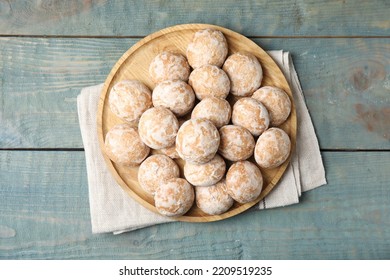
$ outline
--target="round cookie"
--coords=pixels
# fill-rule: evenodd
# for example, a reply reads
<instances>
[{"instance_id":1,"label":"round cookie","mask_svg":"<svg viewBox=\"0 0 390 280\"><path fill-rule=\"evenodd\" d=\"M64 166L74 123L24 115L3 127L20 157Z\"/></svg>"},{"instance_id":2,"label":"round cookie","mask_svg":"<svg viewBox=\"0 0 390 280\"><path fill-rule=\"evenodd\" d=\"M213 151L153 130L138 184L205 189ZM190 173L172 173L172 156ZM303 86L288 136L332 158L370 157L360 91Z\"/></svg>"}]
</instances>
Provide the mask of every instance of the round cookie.
<instances>
[{"instance_id":1,"label":"round cookie","mask_svg":"<svg viewBox=\"0 0 390 280\"><path fill-rule=\"evenodd\" d=\"M180 175L179 167L172 159L167 156L159 154L160 155L153 155L144 160L141 164L138 171L138 181L141 187L147 192L153 196L158 186L164 182L170 179L174 178L178 178Z\"/></svg>"},{"instance_id":2,"label":"round cookie","mask_svg":"<svg viewBox=\"0 0 390 280\"><path fill-rule=\"evenodd\" d=\"M161 107L154 107L149 109L143 113L139 121L138 128L139 134L143 142L150 147L154 149L160 149L169 147L175 144L176 135L179 128L179 124L177 119L173 113L169 109L159 106Z\"/></svg>"},{"instance_id":3,"label":"round cookie","mask_svg":"<svg viewBox=\"0 0 390 280\"><path fill-rule=\"evenodd\" d=\"M123 120L130 123L138 121L144 111L153 106L152 105L152 98L150 89L145 85L141 82L137 80L124 80L117 83L111 88L110 93L108 98L108 102L111 110L114 114Z\"/></svg>"},{"instance_id":4,"label":"round cookie","mask_svg":"<svg viewBox=\"0 0 390 280\"><path fill-rule=\"evenodd\" d=\"M222 157L216 154L214 158L208 162L203 164L197 164L191 163L187 161L184 166L184 176L192 185L196 186L205 187L210 186L216 183L222 179L225 174L226 166L225 162Z\"/></svg>"},{"instance_id":5,"label":"round cookie","mask_svg":"<svg viewBox=\"0 0 390 280\"><path fill-rule=\"evenodd\" d=\"M190 75L188 83L192 86L196 96L199 100L201 100L207 97L214 97L221 98L225 99L228 95L230 90L230 81L226 73L221 69L216 66L212 65L205 65L200 67L193 70Z\"/></svg>"},{"instance_id":6,"label":"round cookie","mask_svg":"<svg viewBox=\"0 0 390 280\"><path fill-rule=\"evenodd\" d=\"M258 165L263 168L274 168L279 166L286 161L290 153L291 147L291 142L289 137L286 132L279 128L270 128L261 135L258 139L255 148L254 154L255 160Z\"/></svg>"},{"instance_id":7,"label":"round cookie","mask_svg":"<svg viewBox=\"0 0 390 280\"><path fill-rule=\"evenodd\" d=\"M197 68L208 64L217 66L221 67L227 55L228 51L228 47L226 39L221 31L216 30L208 28L196 32L193 37L192 40L187 47L186 53L188 61L192 68Z\"/></svg>"},{"instance_id":8,"label":"round cookie","mask_svg":"<svg viewBox=\"0 0 390 280\"><path fill-rule=\"evenodd\" d=\"M172 217L176 216L180 216L186 213L192 206L195 198L194 189L185 179L179 178L173 178L163 183L157 187L154 198L155 206L159 213L163 215Z\"/></svg>"},{"instance_id":9,"label":"round cookie","mask_svg":"<svg viewBox=\"0 0 390 280\"><path fill-rule=\"evenodd\" d=\"M209 120L201 118L191 119L183 123L183 124L179 129L176 139L176 149L181 158L187 161L200 164L205 163L211 160L215 155L218 149L220 141L220 137L217 128Z\"/></svg>"},{"instance_id":10,"label":"round cookie","mask_svg":"<svg viewBox=\"0 0 390 280\"><path fill-rule=\"evenodd\" d=\"M268 112L265 106L260 102L255 99L249 97L245 97L240 99L234 104L232 112L232 123L246 128L255 136L258 136L262 133L268 128L270 120Z\"/></svg>"},{"instance_id":11,"label":"round cookie","mask_svg":"<svg viewBox=\"0 0 390 280\"><path fill-rule=\"evenodd\" d=\"M156 107L161 106L165 107L169 109L177 116L182 116L189 112L193 108L195 101L195 95L190 85L183 81L179 80L168 80L160 83L154 88L152 96L153 105Z\"/></svg>"},{"instance_id":12,"label":"round cookie","mask_svg":"<svg viewBox=\"0 0 390 280\"><path fill-rule=\"evenodd\" d=\"M218 128L228 124L230 120L232 112L229 102L224 99L213 97L209 97L204 99L195 106L192 112L191 118L204 118L209 120Z\"/></svg>"},{"instance_id":13,"label":"round cookie","mask_svg":"<svg viewBox=\"0 0 390 280\"><path fill-rule=\"evenodd\" d=\"M148 155L150 151L150 148L142 142L141 138L140 138L136 128L128 124L119 124L111 128L106 135L105 140L105 152L110 159L116 163L131 166L136 166L140 164Z\"/></svg>"},{"instance_id":14,"label":"round cookie","mask_svg":"<svg viewBox=\"0 0 390 280\"><path fill-rule=\"evenodd\" d=\"M253 93L252 98L253 98L259 101L267 108L270 118L270 124L273 126L278 126L285 122L290 114L291 110L291 102L289 97L287 93L283 90L279 88L271 86L264 86L257 90Z\"/></svg>"},{"instance_id":15,"label":"round cookie","mask_svg":"<svg viewBox=\"0 0 390 280\"><path fill-rule=\"evenodd\" d=\"M152 61L149 66L149 74L155 84L159 83L166 80L176 80L176 79L180 80L187 81L190 73L190 68L186 58L181 54L165 51L166 52L159 53Z\"/></svg>"},{"instance_id":16,"label":"round cookie","mask_svg":"<svg viewBox=\"0 0 390 280\"><path fill-rule=\"evenodd\" d=\"M229 169L226 176L226 185L227 193L235 200L240 203L247 203L255 200L260 194L262 189L263 183L263 178L260 169L254 164L248 161L240 161L233 164Z\"/></svg>"},{"instance_id":17,"label":"round cookie","mask_svg":"<svg viewBox=\"0 0 390 280\"><path fill-rule=\"evenodd\" d=\"M238 52L229 56L226 60L224 64L222 69L226 72L231 82L231 88L230 92L236 96L249 96L256 90L260 87L263 77L263 73L262 68L257 58L253 55L249 53L245 52Z\"/></svg>"},{"instance_id":18,"label":"round cookie","mask_svg":"<svg viewBox=\"0 0 390 280\"><path fill-rule=\"evenodd\" d=\"M204 212L210 215L219 215L225 213L233 205L234 201L231 196L227 193L226 188L226 183L224 179L214 185L207 187L195 187L195 195L196 205Z\"/></svg>"},{"instance_id":19,"label":"round cookie","mask_svg":"<svg viewBox=\"0 0 390 280\"><path fill-rule=\"evenodd\" d=\"M255 145L255 141L251 133L246 129L240 126L232 125L226 125L219 129L220 137L220 144L218 152L226 159L232 161L239 161L248 159L253 153Z\"/></svg>"}]
</instances>

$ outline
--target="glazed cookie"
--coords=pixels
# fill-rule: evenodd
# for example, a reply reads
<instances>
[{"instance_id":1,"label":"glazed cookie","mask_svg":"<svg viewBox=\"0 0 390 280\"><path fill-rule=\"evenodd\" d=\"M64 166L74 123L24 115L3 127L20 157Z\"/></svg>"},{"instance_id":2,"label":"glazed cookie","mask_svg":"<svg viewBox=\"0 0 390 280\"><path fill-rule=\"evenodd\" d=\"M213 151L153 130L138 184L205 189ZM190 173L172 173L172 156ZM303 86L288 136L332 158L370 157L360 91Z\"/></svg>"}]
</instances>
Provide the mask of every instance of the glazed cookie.
<instances>
[{"instance_id":1,"label":"glazed cookie","mask_svg":"<svg viewBox=\"0 0 390 280\"><path fill-rule=\"evenodd\" d=\"M198 68L194 69L191 73L189 77L189 83L192 87L195 93L196 97L200 100L209 97L226 98L229 93L230 89L230 81L226 73L221 69L216 66L212 65L205 65Z\"/></svg>"},{"instance_id":2,"label":"glazed cookie","mask_svg":"<svg viewBox=\"0 0 390 280\"><path fill-rule=\"evenodd\" d=\"M234 104L232 112L232 123L246 128L255 136L258 136L262 133L268 128L270 120L268 112L265 106L260 102L255 99L249 97L245 97L240 99Z\"/></svg>"},{"instance_id":3,"label":"glazed cookie","mask_svg":"<svg viewBox=\"0 0 390 280\"><path fill-rule=\"evenodd\" d=\"M165 107L169 109L177 116L182 116L189 112L193 108L195 101L195 95L190 85L183 81L179 80L168 80L160 83L154 88L152 96L153 105L156 107L161 106Z\"/></svg>"},{"instance_id":4,"label":"glazed cookie","mask_svg":"<svg viewBox=\"0 0 390 280\"><path fill-rule=\"evenodd\" d=\"M263 178L261 172L258 167L254 164L248 161L240 161L233 164L229 169L226 176L226 188L229 195L235 200L240 203L247 203L255 200L260 194L262 189L263 183Z\"/></svg>"},{"instance_id":5,"label":"glazed cookie","mask_svg":"<svg viewBox=\"0 0 390 280\"><path fill-rule=\"evenodd\" d=\"M281 129L277 128L270 128L261 135L258 139L255 148L254 154L256 163L263 168L274 168L280 166L288 157L290 153L291 147L291 142L289 137L286 132Z\"/></svg>"},{"instance_id":6,"label":"glazed cookie","mask_svg":"<svg viewBox=\"0 0 390 280\"><path fill-rule=\"evenodd\" d=\"M137 80L125 80L117 83L113 86L111 90L108 98L108 102L111 110L114 114L123 120L130 123L138 121L144 111L145 111L152 106L152 99L151 92L148 87L141 82Z\"/></svg>"},{"instance_id":7,"label":"glazed cookie","mask_svg":"<svg viewBox=\"0 0 390 280\"><path fill-rule=\"evenodd\" d=\"M224 64L222 69L226 72L231 82L231 88L230 92L236 96L249 96L256 90L260 87L263 77L263 73L262 68L257 58L253 55L249 53L245 52L238 52L229 56L226 60Z\"/></svg>"},{"instance_id":8,"label":"glazed cookie","mask_svg":"<svg viewBox=\"0 0 390 280\"><path fill-rule=\"evenodd\" d=\"M155 206L159 213L163 215L172 217L176 216L180 216L186 213L192 206L195 198L194 189L185 179L179 178L175 178L167 181L158 186L156 190L154 198Z\"/></svg>"},{"instance_id":9,"label":"glazed cookie","mask_svg":"<svg viewBox=\"0 0 390 280\"><path fill-rule=\"evenodd\" d=\"M212 29L203 29L195 33L192 39L187 48L186 54L189 63L194 69L202 66L207 64L214 65L221 67L227 55L228 51L228 47L226 39L221 31L216 30Z\"/></svg>"},{"instance_id":10,"label":"glazed cookie","mask_svg":"<svg viewBox=\"0 0 390 280\"><path fill-rule=\"evenodd\" d=\"M191 163L187 161L184 166L184 176L191 184L195 186L199 186L203 187L210 186L220 181L225 174L226 166L225 162L222 157L216 154L214 158L208 162L203 164L197 164Z\"/></svg>"},{"instance_id":11,"label":"glazed cookie","mask_svg":"<svg viewBox=\"0 0 390 280\"><path fill-rule=\"evenodd\" d=\"M287 93L283 90L279 88L271 86L265 86L255 91L251 97L259 101L267 108L270 118L270 124L273 126L278 126L285 122L290 114L291 110L291 102L289 97Z\"/></svg>"},{"instance_id":12,"label":"glazed cookie","mask_svg":"<svg viewBox=\"0 0 390 280\"><path fill-rule=\"evenodd\" d=\"M148 155L150 151L149 147L144 144L138 134L137 129L132 126L128 124L118 124L109 130L105 138L105 152L111 160L119 164L131 166L136 166L140 164Z\"/></svg>"},{"instance_id":13,"label":"glazed cookie","mask_svg":"<svg viewBox=\"0 0 390 280\"><path fill-rule=\"evenodd\" d=\"M201 210L207 214L212 215L219 215L225 213L233 205L234 201L231 196L227 193L226 188L226 183L224 179L214 185L207 187L195 187L195 196L196 204Z\"/></svg>"},{"instance_id":14,"label":"glazed cookie","mask_svg":"<svg viewBox=\"0 0 390 280\"><path fill-rule=\"evenodd\" d=\"M162 184L166 181L173 178L179 178L180 174L178 165L170 158L164 155L152 155L143 161L140 166L138 172L138 181L141 187L147 192L153 196L158 186Z\"/></svg>"},{"instance_id":15,"label":"glazed cookie","mask_svg":"<svg viewBox=\"0 0 390 280\"><path fill-rule=\"evenodd\" d=\"M166 80L180 80L187 81L190 73L190 68L186 58L181 54L165 51L166 52L159 53L152 61L149 66L149 72L150 76L155 84L159 83Z\"/></svg>"},{"instance_id":16,"label":"glazed cookie","mask_svg":"<svg viewBox=\"0 0 390 280\"><path fill-rule=\"evenodd\" d=\"M198 118L196 119L191 119L185 122L179 129L176 139L176 149L181 158L187 161L200 164L205 163L211 160L215 155L218 149L220 141L220 137L217 128L207 119Z\"/></svg>"},{"instance_id":17,"label":"glazed cookie","mask_svg":"<svg viewBox=\"0 0 390 280\"><path fill-rule=\"evenodd\" d=\"M151 148L155 149L159 149L166 148L172 146L175 142L177 132L179 128L179 124L177 119L173 113L169 109L159 106L161 107L154 107L149 109L143 113L139 121L138 128L139 134L143 142Z\"/></svg>"},{"instance_id":18,"label":"glazed cookie","mask_svg":"<svg viewBox=\"0 0 390 280\"><path fill-rule=\"evenodd\" d=\"M239 161L248 159L253 153L255 145L255 141L251 133L246 129L240 126L232 125L226 125L219 129L220 137L220 144L218 152L226 159L232 161Z\"/></svg>"},{"instance_id":19,"label":"glazed cookie","mask_svg":"<svg viewBox=\"0 0 390 280\"><path fill-rule=\"evenodd\" d=\"M204 99L195 106L192 112L191 118L204 118L209 120L218 128L228 124L230 120L232 111L229 102L224 99L214 97L210 97Z\"/></svg>"}]
</instances>

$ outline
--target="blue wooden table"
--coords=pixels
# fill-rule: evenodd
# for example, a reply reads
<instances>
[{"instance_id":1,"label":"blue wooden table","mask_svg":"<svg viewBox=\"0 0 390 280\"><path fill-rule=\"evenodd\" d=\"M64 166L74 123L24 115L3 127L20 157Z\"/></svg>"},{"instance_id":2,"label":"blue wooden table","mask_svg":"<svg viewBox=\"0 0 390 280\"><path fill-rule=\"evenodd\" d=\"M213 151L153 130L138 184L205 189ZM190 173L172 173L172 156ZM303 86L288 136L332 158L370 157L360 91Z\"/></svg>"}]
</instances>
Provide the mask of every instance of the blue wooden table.
<instances>
[{"instance_id":1,"label":"blue wooden table","mask_svg":"<svg viewBox=\"0 0 390 280\"><path fill-rule=\"evenodd\" d=\"M0 258L5 259L390 259L390 1L264 1L122 1L16 1L0 1ZM328 185L303 194L300 204L261 212L249 212L220 222L200 224L173 223L154 226L117 236L110 234L92 235L91 230L85 157L77 117L76 98L81 88L103 82L114 64L125 51L144 36L168 26L193 22L214 24L229 28L251 38L266 50L283 49L291 52L319 140L327 175Z\"/></svg>"}]
</instances>

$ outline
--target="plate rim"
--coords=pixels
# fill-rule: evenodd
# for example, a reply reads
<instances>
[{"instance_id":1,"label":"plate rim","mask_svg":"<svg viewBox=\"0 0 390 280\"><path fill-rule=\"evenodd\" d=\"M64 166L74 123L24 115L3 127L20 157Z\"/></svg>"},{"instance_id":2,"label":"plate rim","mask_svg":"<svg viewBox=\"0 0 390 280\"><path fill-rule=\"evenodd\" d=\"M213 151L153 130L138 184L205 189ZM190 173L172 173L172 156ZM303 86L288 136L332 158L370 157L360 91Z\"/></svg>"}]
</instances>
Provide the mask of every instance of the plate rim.
<instances>
[{"instance_id":1,"label":"plate rim","mask_svg":"<svg viewBox=\"0 0 390 280\"><path fill-rule=\"evenodd\" d=\"M296 147L297 117L295 104L290 84L278 65L267 52L252 40L241 34L227 28L212 24L196 23L186 23L167 27L152 33L146 36L133 45L119 58L111 69L105 80L99 99L96 118L98 139L100 150L109 171L121 188L133 199L142 206L154 213L158 214L162 217L170 218L174 221L195 222L210 222L222 220L232 217L244 212L258 203L271 192L280 180L282 176L285 172ZM257 199L251 202L243 204L220 215L196 216L190 216L168 217L159 214L155 207L146 202L136 193L132 189L122 178L116 170L112 162L104 151L103 113L106 97L108 93L108 89L115 75L126 59L135 51L147 43L161 36L174 32L185 30L201 30L201 29L211 28L219 30L226 34L235 38L242 38L247 40L265 56L272 60L284 81L288 87L288 94L292 100L291 117L290 130L294 137L290 137L291 143L291 148L289 156L285 162L279 167L277 172L267 186L263 187L261 193Z\"/></svg>"}]
</instances>

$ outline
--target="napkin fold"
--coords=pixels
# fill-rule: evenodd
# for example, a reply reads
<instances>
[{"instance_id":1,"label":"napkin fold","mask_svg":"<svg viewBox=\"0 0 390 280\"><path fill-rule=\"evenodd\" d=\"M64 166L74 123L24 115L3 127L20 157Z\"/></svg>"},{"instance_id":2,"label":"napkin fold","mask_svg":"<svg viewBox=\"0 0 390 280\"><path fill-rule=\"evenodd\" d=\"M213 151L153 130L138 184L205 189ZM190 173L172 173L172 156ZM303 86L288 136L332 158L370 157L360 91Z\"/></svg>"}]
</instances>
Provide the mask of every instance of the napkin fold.
<instances>
[{"instance_id":1,"label":"napkin fold","mask_svg":"<svg viewBox=\"0 0 390 280\"><path fill-rule=\"evenodd\" d=\"M177 221L170 218L159 215L143 207L125 193L112 177L107 168L98 142L96 122L97 107L103 84L83 88L77 99L78 114L80 127L85 153L88 183L92 233L99 233L113 232L117 234L157 224ZM326 184L325 172L315 131L305 103L303 93L290 54L281 50L268 52L283 72L290 85L292 91L297 113L297 121L298 125L297 132L296 147L291 158L290 163L278 184L254 209L264 209L285 206L298 203L301 193Z\"/></svg>"}]
</instances>

